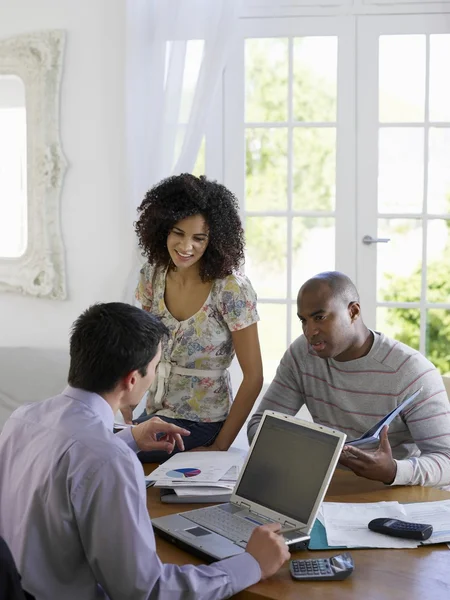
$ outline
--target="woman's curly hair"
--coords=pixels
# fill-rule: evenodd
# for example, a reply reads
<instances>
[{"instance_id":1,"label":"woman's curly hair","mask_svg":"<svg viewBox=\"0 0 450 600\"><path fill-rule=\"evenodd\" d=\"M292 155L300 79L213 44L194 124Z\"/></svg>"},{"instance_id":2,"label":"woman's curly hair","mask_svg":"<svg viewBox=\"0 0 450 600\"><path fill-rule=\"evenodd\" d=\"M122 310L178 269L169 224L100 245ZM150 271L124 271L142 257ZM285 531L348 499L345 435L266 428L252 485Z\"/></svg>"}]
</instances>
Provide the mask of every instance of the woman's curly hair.
<instances>
[{"instance_id":1,"label":"woman's curly hair","mask_svg":"<svg viewBox=\"0 0 450 600\"><path fill-rule=\"evenodd\" d=\"M235 196L223 185L215 181L208 180L205 176L197 177L190 174L182 174L165 179L148 191L138 210L139 220L134 224L142 253L153 266L164 268L169 266L171 262L167 246L167 237L176 223L188 217L201 214L209 227L209 243L199 263L199 270L202 282L224 278L240 266L244 258L244 234L238 211L238 202Z\"/></svg>"}]
</instances>

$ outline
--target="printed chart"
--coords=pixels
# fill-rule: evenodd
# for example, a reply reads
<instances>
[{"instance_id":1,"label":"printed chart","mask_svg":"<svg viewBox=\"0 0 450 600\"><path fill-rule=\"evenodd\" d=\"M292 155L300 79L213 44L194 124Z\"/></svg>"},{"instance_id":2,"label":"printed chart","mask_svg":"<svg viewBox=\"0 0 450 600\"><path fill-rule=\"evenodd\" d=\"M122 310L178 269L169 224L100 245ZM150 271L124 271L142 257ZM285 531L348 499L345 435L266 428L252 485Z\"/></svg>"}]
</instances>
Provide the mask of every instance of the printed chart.
<instances>
[{"instance_id":1,"label":"printed chart","mask_svg":"<svg viewBox=\"0 0 450 600\"><path fill-rule=\"evenodd\" d=\"M179 468L177 469L171 470L166 473L167 477L175 479L180 478L190 478L195 477L201 474L201 470L197 468Z\"/></svg>"}]
</instances>

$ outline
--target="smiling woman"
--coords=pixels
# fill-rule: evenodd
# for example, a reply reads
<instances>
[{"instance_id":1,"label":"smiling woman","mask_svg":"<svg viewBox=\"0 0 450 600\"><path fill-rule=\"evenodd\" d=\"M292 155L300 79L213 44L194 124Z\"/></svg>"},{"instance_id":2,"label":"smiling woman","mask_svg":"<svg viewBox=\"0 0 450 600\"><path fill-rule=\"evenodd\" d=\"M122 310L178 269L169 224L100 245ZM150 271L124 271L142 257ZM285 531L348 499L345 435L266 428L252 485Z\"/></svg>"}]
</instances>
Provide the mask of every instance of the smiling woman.
<instances>
[{"instance_id":1,"label":"smiling woman","mask_svg":"<svg viewBox=\"0 0 450 600\"><path fill-rule=\"evenodd\" d=\"M192 433L186 441L186 449L227 450L243 425L262 386L262 366L257 329L256 295L247 277L239 271L243 259L244 237L239 217L237 200L229 190L219 183L187 173L165 180L150 190L139 208L140 216L136 226L139 242L147 261L142 270L136 296L144 309L159 317L169 329L169 338L163 342L162 355L155 380L148 393L146 410L137 421L143 421L156 416L188 429ZM235 355L243 372L243 379L234 402L228 369ZM161 462L169 458L169 454L152 452L139 455L144 462ZM131 421L131 408L123 416Z\"/></svg>"}]
</instances>

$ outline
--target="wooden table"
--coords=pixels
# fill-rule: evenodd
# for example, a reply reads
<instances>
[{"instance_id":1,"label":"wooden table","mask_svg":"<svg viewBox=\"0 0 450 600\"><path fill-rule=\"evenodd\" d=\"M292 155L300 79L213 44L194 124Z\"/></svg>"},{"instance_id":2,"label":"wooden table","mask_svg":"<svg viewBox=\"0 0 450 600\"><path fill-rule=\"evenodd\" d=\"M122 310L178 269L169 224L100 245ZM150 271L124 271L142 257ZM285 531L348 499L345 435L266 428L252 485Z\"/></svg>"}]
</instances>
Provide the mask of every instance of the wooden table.
<instances>
[{"instance_id":1,"label":"wooden table","mask_svg":"<svg viewBox=\"0 0 450 600\"><path fill-rule=\"evenodd\" d=\"M233 597L239 600L275 599L292 600L302 598L306 600L384 600L388 599L405 600L450 600L450 550L444 543L415 549L391 549L351 550L355 565L355 571L347 580L340 582L298 582L291 579L287 564L273 577L249 588ZM417 487L387 487L380 483L359 478L350 472L337 470L326 495L326 501L347 502L373 502L382 501L417 502L450 499L450 493L431 488ZM202 561L156 536L157 551L162 561L167 563L184 564L202 564ZM149 488L147 504L151 518L200 507L192 504L165 505L159 501L159 489ZM338 551L302 551L291 555L296 558L314 558L333 556ZM156 465L145 465L146 474L150 473Z\"/></svg>"}]
</instances>

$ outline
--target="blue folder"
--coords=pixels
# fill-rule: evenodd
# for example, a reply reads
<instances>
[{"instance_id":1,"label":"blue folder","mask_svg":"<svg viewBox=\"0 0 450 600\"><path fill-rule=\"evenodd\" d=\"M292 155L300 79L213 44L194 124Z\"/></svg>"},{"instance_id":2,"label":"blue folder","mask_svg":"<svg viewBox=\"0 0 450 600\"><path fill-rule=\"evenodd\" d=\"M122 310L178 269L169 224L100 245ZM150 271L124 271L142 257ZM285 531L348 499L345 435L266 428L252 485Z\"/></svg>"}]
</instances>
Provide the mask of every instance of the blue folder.
<instances>
[{"instance_id":1,"label":"blue folder","mask_svg":"<svg viewBox=\"0 0 450 600\"><path fill-rule=\"evenodd\" d=\"M342 546L329 546L327 540L326 530L323 524L317 519L316 519L311 532L310 540L308 546L308 550L317 550L338 549L347 548Z\"/></svg>"}]
</instances>

